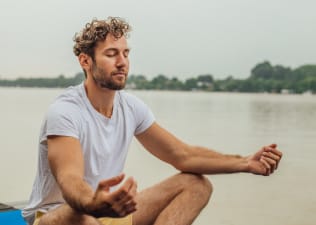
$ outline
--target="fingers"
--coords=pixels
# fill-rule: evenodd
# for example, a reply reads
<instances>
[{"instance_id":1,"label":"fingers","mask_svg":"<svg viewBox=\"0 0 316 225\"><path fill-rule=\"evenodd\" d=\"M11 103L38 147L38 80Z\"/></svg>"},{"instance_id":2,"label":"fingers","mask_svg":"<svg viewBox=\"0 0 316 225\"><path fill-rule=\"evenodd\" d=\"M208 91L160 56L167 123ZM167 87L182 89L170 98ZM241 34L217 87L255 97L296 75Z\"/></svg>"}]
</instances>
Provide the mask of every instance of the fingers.
<instances>
[{"instance_id":1,"label":"fingers","mask_svg":"<svg viewBox=\"0 0 316 225\"><path fill-rule=\"evenodd\" d=\"M262 163L265 169L265 172L261 175L269 176L271 172L269 171L271 171L271 167L267 161L262 157L261 157L259 161Z\"/></svg>"},{"instance_id":2,"label":"fingers","mask_svg":"<svg viewBox=\"0 0 316 225\"><path fill-rule=\"evenodd\" d=\"M114 198L112 203L112 207L116 212L119 216L125 216L135 211L136 211L136 201L135 199L137 191L137 185L136 181L133 178L129 177L119 189L112 193Z\"/></svg>"},{"instance_id":3,"label":"fingers","mask_svg":"<svg viewBox=\"0 0 316 225\"><path fill-rule=\"evenodd\" d=\"M277 169L280 161L282 157L282 152L275 148L278 146L276 144L272 144L272 145L264 147L264 152L263 150L262 156L266 157L267 158L272 159L267 161L270 162L271 162L274 167L274 169ZM272 160L274 161L272 162L271 160ZM274 165L275 163L275 167Z\"/></svg>"},{"instance_id":4,"label":"fingers","mask_svg":"<svg viewBox=\"0 0 316 225\"><path fill-rule=\"evenodd\" d=\"M90 214L99 217L103 216L118 217L123 217L135 211L136 211L136 200L135 200L137 189L137 184L135 180L131 177L126 180L116 191L111 192L110 188L121 183L126 175L122 174L120 175L100 182L96 191L93 198L93 202L94 206L92 208Z\"/></svg>"},{"instance_id":5,"label":"fingers","mask_svg":"<svg viewBox=\"0 0 316 225\"><path fill-rule=\"evenodd\" d=\"M262 156L264 157L261 157L260 161L263 163L266 168L267 172L266 170L267 175L269 175L273 173L276 168L276 162L275 160Z\"/></svg>"},{"instance_id":6,"label":"fingers","mask_svg":"<svg viewBox=\"0 0 316 225\"><path fill-rule=\"evenodd\" d=\"M273 166L273 170L277 169L281 158L280 156L271 152L263 152L262 155L271 166Z\"/></svg>"},{"instance_id":7,"label":"fingers","mask_svg":"<svg viewBox=\"0 0 316 225\"><path fill-rule=\"evenodd\" d=\"M133 199L136 195L137 189L137 185L136 181L132 178L131 178L127 180L121 188L124 188L121 191L120 196L118 200L119 202L124 203L129 201ZM126 189L124 187L125 185Z\"/></svg>"},{"instance_id":8,"label":"fingers","mask_svg":"<svg viewBox=\"0 0 316 225\"><path fill-rule=\"evenodd\" d=\"M121 174L119 175L106 180L101 181L98 186L98 189L104 189L108 191L109 191L110 187L117 185L122 182L125 176L124 174Z\"/></svg>"},{"instance_id":9,"label":"fingers","mask_svg":"<svg viewBox=\"0 0 316 225\"><path fill-rule=\"evenodd\" d=\"M259 174L267 176L274 172L278 167L280 161L282 157L282 152L277 149L277 145L276 144L272 144L263 147L253 155L249 157L248 157L250 168L251 173Z\"/></svg>"},{"instance_id":10,"label":"fingers","mask_svg":"<svg viewBox=\"0 0 316 225\"><path fill-rule=\"evenodd\" d=\"M267 176L273 173L278 167L280 161L282 157L282 152L277 149L277 145L275 144L271 144L267 146L265 146L263 147L260 155L259 160L263 166L264 166L266 171L263 175L265 175Z\"/></svg>"},{"instance_id":11,"label":"fingers","mask_svg":"<svg viewBox=\"0 0 316 225\"><path fill-rule=\"evenodd\" d=\"M267 151L270 152L268 151L272 152L277 155L281 158L282 156L282 152L280 151L276 148L277 146L276 144L272 144L268 146L266 146L264 147L264 151Z\"/></svg>"}]
</instances>

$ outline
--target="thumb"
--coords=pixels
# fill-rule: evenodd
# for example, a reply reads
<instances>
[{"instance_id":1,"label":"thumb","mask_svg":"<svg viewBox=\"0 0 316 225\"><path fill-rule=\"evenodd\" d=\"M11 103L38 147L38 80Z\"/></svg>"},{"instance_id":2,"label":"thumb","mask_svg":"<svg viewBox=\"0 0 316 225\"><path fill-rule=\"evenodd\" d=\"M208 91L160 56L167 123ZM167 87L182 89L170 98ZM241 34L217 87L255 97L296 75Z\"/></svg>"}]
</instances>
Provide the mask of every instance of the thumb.
<instances>
[{"instance_id":1,"label":"thumb","mask_svg":"<svg viewBox=\"0 0 316 225\"><path fill-rule=\"evenodd\" d=\"M121 183L125 176L124 174L120 174L120 175L113 177L112 178L100 181L98 185L98 189L104 189L108 191L109 191L110 187L114 186L120 183Z\"/></svg>"},{"instance_id":2,"label":"thumb","mask_svg":"<svg viewBox=\"0 0 316 225\"><path fill-rule=\"evenodd\" d=\"M275 148L277 147L277 144L274 143L270 145L270 147Z\"/></svg>"}]
</instances>

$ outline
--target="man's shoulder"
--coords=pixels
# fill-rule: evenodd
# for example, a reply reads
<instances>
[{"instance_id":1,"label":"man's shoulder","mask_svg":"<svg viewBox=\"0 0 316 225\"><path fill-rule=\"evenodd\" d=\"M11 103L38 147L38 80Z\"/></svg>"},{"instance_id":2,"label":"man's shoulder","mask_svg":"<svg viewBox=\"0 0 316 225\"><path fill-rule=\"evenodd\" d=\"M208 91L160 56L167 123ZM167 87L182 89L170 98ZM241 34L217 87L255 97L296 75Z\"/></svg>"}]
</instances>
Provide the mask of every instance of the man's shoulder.
<instances>
[{"instance_id":1,"label":"man's shoulder","mask_svg":"<svg viewBox=\"0 0 316 225\"><path fill-rule=\"evenodd\" d=\"M55 99L52 103L51 105L57 105L61 104L62 105L66 104L67 105L71 105L75 106L79 104L78 103L82 101L83 97L81 91L81 85L76 85L78 86L71 86L67 88L58 96Z\"/></svg>"},{"instance_id":2,"label":"man's shoulder","mask_svg":"<svg viewBox=\"0 0 316 225\"><path fill-rule=\"evenodd\" d=\"M67 114L71 114L75 115L75 112L81 111L82 109L82 105L84 105L84 103L82 95L80 92L80 85L76 86L73 86L69 87L65 90L58 96L55 99L50 105L48 109L48 113Z\"/></svg>"}]
</instances>

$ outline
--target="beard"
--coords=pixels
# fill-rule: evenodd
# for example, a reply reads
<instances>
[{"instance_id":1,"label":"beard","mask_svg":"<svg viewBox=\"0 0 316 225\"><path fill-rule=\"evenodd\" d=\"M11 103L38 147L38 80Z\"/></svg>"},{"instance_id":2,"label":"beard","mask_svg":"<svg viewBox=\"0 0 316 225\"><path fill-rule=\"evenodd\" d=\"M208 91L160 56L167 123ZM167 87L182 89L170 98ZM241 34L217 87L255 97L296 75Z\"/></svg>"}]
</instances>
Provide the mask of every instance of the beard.
<instances>
[{"instance_id":1,"label":"beard","mask_svg":"<svg viewBox=\"0 0 316 225\"><path fill-rule=\"evenodd\" d=\"M113 76L118 73L126 73L122 70L118 70L114 71L109 74L105 72L102 68L100 68L94 63L92 66L92 77L95 83L101 88L113 90L121 90L125 88L127 73L124 79L122 80L117 81L113 79Z\"/></svg>"}]
</instances>

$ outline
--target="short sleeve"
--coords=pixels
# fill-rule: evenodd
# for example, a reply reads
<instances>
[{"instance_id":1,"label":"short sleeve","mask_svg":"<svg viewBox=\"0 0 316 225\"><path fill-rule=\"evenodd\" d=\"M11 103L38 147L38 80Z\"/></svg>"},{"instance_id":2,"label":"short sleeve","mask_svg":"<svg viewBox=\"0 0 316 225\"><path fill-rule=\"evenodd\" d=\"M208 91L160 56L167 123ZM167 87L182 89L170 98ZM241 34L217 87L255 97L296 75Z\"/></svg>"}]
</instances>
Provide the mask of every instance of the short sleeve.
<instances>
[{"instance_id":1,"label":"short sleeve","mask_svg":"<svg viewBox=\"0 0 316 225\"><path fill-rule=\"evenodd\" d=\"M141 100L135 97L134 104L135 102L135 107L134 109L136 121L136 128L134 134L135 135L137 135L145 131L146 130L154 123L155 119L154 115L148 106Z\"/></svg>"},{"instance_id":2,"label":"short sleeve","mask_svg":"<svg viewBox=\"0 0 316 225\"><path fill-rule=\"evenodd\" d=\"M70 104L62 103L58 103L60 104L53 104L49 109L46 115L44 126L42 132L41 142L47 140L47 137L51 135L66 136L74 137L75 138L79 139L80 133L80 120L78 111L75 107Z\"/></svg>"}]
</instances>

